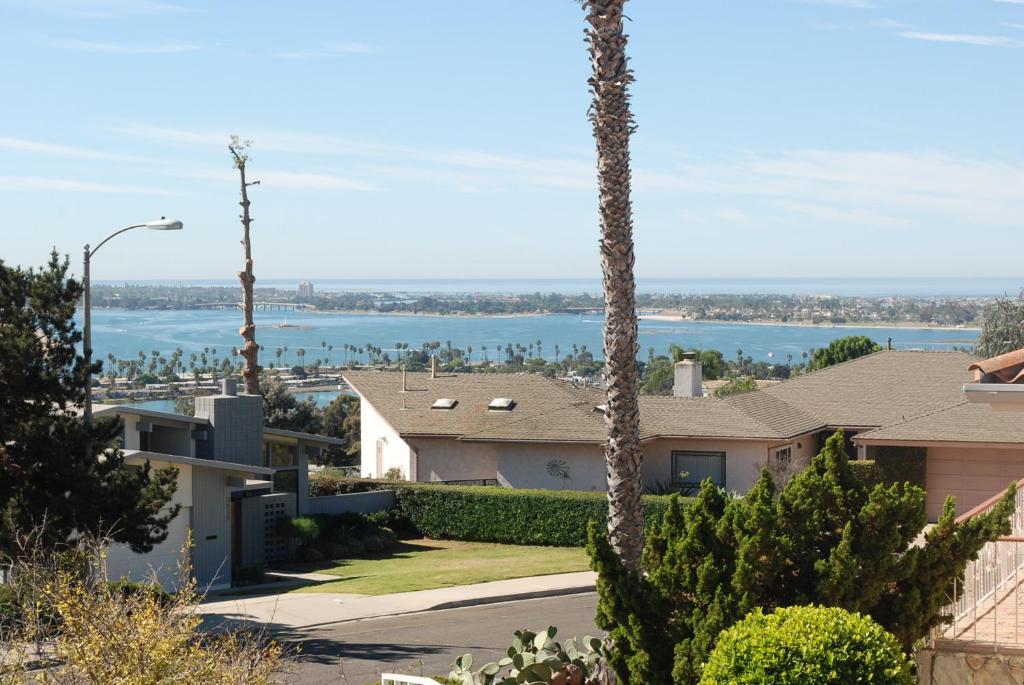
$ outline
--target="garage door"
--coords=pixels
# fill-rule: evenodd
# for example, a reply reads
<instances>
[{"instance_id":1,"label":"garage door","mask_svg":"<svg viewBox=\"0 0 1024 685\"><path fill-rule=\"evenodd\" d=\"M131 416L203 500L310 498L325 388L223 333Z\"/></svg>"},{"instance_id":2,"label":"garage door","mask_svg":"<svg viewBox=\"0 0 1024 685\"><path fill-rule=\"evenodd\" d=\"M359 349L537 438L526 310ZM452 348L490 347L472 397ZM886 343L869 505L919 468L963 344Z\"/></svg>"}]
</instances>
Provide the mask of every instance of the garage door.
<instances>
[{"instance_id":1,"label":"garage door","mask_svg":"<svg viewBox=\"0 0 1024 685\"><path fill-rule=\"evenodd\" d=\"M941 512L945 498L951 495L956 498L958 515L969 510L1003 490L1011 483L1024 477L1024 451L1013 450L944 448L929 447L927 455L927 511L930 522L936 520Z\"/></svg>"}]
</instances>

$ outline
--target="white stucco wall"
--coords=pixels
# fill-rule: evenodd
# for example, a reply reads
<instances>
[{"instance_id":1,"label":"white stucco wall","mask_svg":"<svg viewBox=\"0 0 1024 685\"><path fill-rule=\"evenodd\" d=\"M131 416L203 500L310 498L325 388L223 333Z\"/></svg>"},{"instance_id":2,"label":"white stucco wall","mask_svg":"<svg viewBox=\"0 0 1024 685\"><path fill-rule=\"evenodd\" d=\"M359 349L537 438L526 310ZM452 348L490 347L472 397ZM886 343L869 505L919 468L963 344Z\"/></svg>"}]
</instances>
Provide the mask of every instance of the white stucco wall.
<instances>
[{"instance_id":1,"label":"white stucco wall","mask_svg":"<svg viewBox=\"0 0 1024 685\"><path fill-rule=\"evenodd\" d=\"M563 489L590 491L606 491L606 475L603 449L600 445L504 443L497 448L497 478L502 486L518 488ZM569 480L563 480L548 474L548 465L553 459L562 462L568 470Z\"/></svg>"},{"instance_id":2,"label":"white stucco wall","mask_svg":"<svg viewBox=\"0 0 1024 685\"><path fill-rule=\"evenodd\" d=\"M127 545L113 544L107 548L107 575L112 580L127 578L136 581L147 581L156 576L165 588L173 590L177 579L177 566L188 538L188 532L191 526L192 492L192 467L188 465L174 464L178 471L177 487L172 502L181 505L181 509L176 517L169 524L167 538L146 554L135 554ZM151 466L154 470L166 467L169 463L152 461Z\"/></svg>"},{"instance_id":3,"label":"white stucco wall","mask_svg":"<svg viewBox=\"0 0 1024 685\"><path fill-rule=\"evenodd\" d=\"M390 468L399 468L407 480L412 475L411 448L372 405L365 398L361 396L361 424L360 428L361 448L361 476L379 478ZM383 463L378 473L377 454L378 441L382 441Z\"/></svg>"},{"instance_id":4,"label":"white stucco wall","mask_svg":"<svg viewBox=\"0 0 1024 685\"><path fill-rule=\"evenodd\" d=\"M497 478L498 443L486 443L464 442L451 438L418 438L412 441L416 452L414 470L415 479L420 482L451 480L490 479Z\"/></svg>"}]
</instances>

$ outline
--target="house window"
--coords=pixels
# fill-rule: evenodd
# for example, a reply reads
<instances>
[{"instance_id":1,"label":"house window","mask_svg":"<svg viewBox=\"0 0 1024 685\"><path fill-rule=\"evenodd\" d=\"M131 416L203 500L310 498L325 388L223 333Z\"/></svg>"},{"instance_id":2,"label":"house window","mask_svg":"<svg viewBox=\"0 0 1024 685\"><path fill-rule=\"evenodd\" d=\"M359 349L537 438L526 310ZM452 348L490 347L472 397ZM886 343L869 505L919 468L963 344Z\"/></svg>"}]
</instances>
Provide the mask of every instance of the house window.
<instances>
[{"instance_id":1,"label":"house window","mask_svg":"<svg viewBox=\"0 0 1024 685\"><path fill-rule=\"evenodd\" d=\"M273 491L276 492L298 493L298 471L289 469L275 471L273 475Z\"/></svg>"},{"instance_id":2,"label":"house window","mask_svg":"<svg viewBox=\"0 0 1024 685\"><path fill-rule=\"evenodd\" d=\"M786 448L779 449L775 451L775 462L776 466L781 467L789 466L792 462L792 447L784 447Z\"/></svg>"},{"instance_id":3,"label":"house window","mask_svg":"<svg viewBox=\"0 0 1024 685\"><path fill-rule=\"evenodd\" d=\"M284 466L295 466L295 445L271 441L264 441L264 451L263 466L274 468Z\"/></svg>"},{"instance_id":4,"label":"house window","mask_svg":"<svg viewBox=\"0 0 1024 685\"><path fill-rule=\"evenodd\" d=\"M685 487L697 487L705 478L710 478L715 485L721 487L725 487L725 452L697 451L673 451L671 455L672 461L672 481L674 485Z\"/></svg>"}]
</instances>

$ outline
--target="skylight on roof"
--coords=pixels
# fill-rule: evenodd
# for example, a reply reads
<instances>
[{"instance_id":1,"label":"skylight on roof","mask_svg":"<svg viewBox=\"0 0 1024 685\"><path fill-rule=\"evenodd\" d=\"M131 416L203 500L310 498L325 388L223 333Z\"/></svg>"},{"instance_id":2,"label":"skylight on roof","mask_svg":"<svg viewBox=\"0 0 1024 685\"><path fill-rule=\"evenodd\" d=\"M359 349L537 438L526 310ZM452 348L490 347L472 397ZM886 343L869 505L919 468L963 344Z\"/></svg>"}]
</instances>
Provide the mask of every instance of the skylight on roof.
<instances>
[{"instance_id":1,"label":"skylight on roof","mask_svg":"<svg viewBox=\"0 0 1024 685\"><path fill-rule=\"evenodd\" d=\"M431 405L431 409L440 410L451 410L457 405L458 401L457 399L445 398L439 398Z\"/></svg>"},{"instance_id":2,"label":"skylight on roof","mask_svg":"<svg viewBox=\"0 0 1024 685\"><path fill-rule=\"evenodd\" d=\"M494 399L489 403L488 408L489 411L510 411L514 409L516 402L510 398L499 398Z\"/></svg>"}]
</instances>

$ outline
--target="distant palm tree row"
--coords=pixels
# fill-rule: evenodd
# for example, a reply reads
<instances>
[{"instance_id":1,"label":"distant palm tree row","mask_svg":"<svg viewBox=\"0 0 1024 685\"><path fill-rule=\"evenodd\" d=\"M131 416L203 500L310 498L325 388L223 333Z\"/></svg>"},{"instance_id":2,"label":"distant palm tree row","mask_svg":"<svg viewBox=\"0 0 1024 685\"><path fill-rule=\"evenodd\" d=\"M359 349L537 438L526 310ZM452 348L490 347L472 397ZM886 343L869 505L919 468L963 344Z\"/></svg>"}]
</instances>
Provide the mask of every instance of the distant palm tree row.
<instances>
[{"instance_id":1,"label":"distant palm tree row","mask_svg":"<svg viewBox=\"0 0 1024 685\"><path fill-rule=\"evenodd\" d=\"M271 359L267 361L268 351L263 345L258 346L260 364L273 369L286 369L296 367L315 370L324 367L363 365L390 366L420 366L429 363L429 357L437 357L439 364L463 367L497 365L520 368L527 365L536 366L536 362L551 363L570 369L578 363L591 364L594 358L586 344L573 344L565 353L557 343L551 347L552 358L545 357L543 341L539 339L528 343L510 342L492 347L487 345L456 347L452 340L423 342L418 346L397 340L389 350L369 342L359 345L347 343L335 345L322 340L318 350L299 347L280 346L273 349ZM245 364L238 347L231 347L227 354L218 356L218 348L207 346L200 351L187 353L179 346L168 356L157 350L139 350L136 358L120 358L108 353L103 376L108 378L145 379L149 381L215 374L223 376L238 373Z\"/></svg>"}]
</instances>

